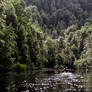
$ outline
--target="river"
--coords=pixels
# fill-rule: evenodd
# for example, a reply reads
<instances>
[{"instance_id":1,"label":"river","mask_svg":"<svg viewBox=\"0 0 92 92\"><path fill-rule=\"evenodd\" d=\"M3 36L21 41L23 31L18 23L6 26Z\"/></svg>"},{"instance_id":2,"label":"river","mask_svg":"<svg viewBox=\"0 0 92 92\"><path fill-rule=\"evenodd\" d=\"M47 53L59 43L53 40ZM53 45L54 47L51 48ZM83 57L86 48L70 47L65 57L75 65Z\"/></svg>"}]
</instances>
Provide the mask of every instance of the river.
<instances>
[{"instance_id":1,"label":"river","mask_svg":"<svg viewBox=\"0 0 92 92\"><path fill-rule=\"evenodd\" d=\"M88 73L82 72L75 72L73 73L69 72L65 73L67 72L62 72L58 70L52 71L48 71L37 70L33 71L29 71L17 72L1 73L0 74L0 92L92 92L92 71L86 72Z\"/></svg>"}]
</instances>

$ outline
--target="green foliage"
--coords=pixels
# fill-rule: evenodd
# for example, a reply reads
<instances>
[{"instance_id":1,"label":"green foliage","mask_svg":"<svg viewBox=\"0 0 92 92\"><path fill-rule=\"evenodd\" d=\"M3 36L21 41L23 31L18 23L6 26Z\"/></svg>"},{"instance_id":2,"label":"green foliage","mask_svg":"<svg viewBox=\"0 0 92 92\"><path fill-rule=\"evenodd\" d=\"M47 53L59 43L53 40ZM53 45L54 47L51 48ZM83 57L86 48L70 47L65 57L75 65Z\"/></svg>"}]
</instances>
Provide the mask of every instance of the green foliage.
<instances>
[{"instance_id":1,"label":"green foliage","mask_svg":"<svg viewBox=\"0 0 92 92\"><path fill-rule=\"evenodd\" d=\"M82 42L82 47L79 48L83 48L81 49L82 51L81 51L79 59L75 61L74 65L76 65L78 68L89 68L91 66L92 63L92 59L91 58L92 57L92 40L91 39L92 39L92 24L89 23L85 23L84 26L82 26L81 30L80 30L81 36L84 39L81 41ZM81 44L81 43L80 43ZM80 46L81 46L81 45Z\"/></svg>"},{"instance_id":2,"label":"green foliage","mask_svg":"<svg viewBox=\"0 0 92 92\"><path fill-rule=\"evenodd\" d=\"M32 5L38 9L36 10L39 10L41 16L42 22L40 22L43 26L49 28L49 30L54 31L54 28L57 32L57 36L58 34L59 36L63 34L62 30L62 29L66 29L68 27L72 25L76 25L78 28L82 28L81 27L85 22L86 20L86 22L89 21L91 22L92 21L91 18L91 11L88 5L89 3L89 1L86 1L86 4L85 1L82 2L78 0L75 1L71 0L63 1L65 0L27 0L26 3L28 5ZM37 11L35 15L38 14ZM52 35L52 31L50 34ZM61 32L62 34L60 34Z\"/></svg>"},{"instance_id":3,"label":"green foliage","mask_svg":"<svg viewBox=\"0 0 92 92\"><path fill-rule=\"evenodd\" d=\"M23 68L23 70L27 69L27 66L24 64L22 64L19 62L16 63L12 66L17 69L22 70Z\"/></svg>"},{"instance_id":4,"label":"green foliage","mask_svg":"<svg viewBox=\"0 0 92 92\"><path fill-rule=\"evenodd\" d=\"M10 24L9 26L7 26L0 31L1 35L0 33L1 37L0 35L0 44L1 42L0 49L0 64L3 64L1 65L6 66L6 68L11 65L11 64L15 62L17 52L17 48L16 37L17 37L14 30Z\"/></svg>"},{"instance_id":5,"label":"green foliage","mask_svg":"<svg viewBox=\"0 0 92 92\"><path fill-rule=\"evenodd\" d=\"M31 25L32 29L36 31L37 32L42 32L42 30L39 24L35 22L36 23L34 23Z\"/></svg>"},{"instance_id":6,"label":"green foliage","mask_svg":"<svg viewBox=\"0 0 92 92\"><path fill-rule=\"evenodd\" d=\"M76 61L75 61L74 65L78 68L84 68L85 69L90 68L90 67L92 64L92 58L90 57L85 57L87 58L80 59Z\"/></svg>"},{"instance_id":7,"label":"green foliage","mask_svg":"<svg viewBox=\"0 0 92 92\"><path fill-rule=\"evenodd\" d=\"M12 65L19 68L19 69L34 68L40 68L44 67L53 68L57 68L61 67L66 66L73 68L74 66L79 68L84 67L88 68L90 67L92 63L92 58L91 60L92 54L92 18L91 20L92 14L91 9L88 5L89 1L84 2L86 1L79 2L78 0L72 1L74 0L16 0L6 0L8 1L2 0L0 4L0 69L1 67L5 68L9 68L8 69L12 67ZM21 61L19 62L15 63L17 62L15 61Z\"/></svg>"}]
</instances>

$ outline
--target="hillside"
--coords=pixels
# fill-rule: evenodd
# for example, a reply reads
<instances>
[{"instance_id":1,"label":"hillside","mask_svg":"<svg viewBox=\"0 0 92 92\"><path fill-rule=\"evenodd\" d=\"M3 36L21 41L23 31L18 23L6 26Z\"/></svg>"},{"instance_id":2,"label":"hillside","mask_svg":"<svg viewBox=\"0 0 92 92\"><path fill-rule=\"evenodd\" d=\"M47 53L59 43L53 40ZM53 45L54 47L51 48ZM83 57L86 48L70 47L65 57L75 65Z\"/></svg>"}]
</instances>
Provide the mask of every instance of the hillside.
<instances>
[{"instance_id":1,"label":"hillside","mask_svg":"<svg viewBox=\"0 0 92 92\"><path fill-rule=\"evenodd\" d=\"M48 33L53 35L53 37L56 33L58 38L59 35L62 35L63 31L69 26L73 25L77 25L76 26L79 30L81 27L82 26L83 26L85 22L91 22L92 24L92 1L90 0L66 0L68 1L64 0L27 0L26 4L29 6L31 5L35 6L34 5L36 6L38 11L39 11L42 21L41 25L45 28L46 26L49 30Z\"/></svg>"},{"instance_id":2,"label":"hillside","mask_svg":"<svg viewBox=\"0 0 92 92\"><path fill-rule=\"evenodd\" d=\"M0 4L0 69L4 68L7 69L16 69L14 68L21 69L28 69L49 68L61 68L65 66L69 67L70 68L90 68L92 64L92 40L91 42L92 36L92 5L92 1L90 0L16 0L2 0Z\"/></svg>"}]
</instances>

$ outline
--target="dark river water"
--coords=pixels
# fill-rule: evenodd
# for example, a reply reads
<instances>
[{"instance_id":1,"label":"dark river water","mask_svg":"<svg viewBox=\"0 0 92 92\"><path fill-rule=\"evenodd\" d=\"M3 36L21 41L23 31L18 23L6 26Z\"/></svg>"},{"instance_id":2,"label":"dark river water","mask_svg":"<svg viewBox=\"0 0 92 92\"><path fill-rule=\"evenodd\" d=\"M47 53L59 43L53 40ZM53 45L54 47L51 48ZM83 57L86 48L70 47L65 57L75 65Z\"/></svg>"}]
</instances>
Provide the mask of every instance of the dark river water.
<instances>
[{"instance_id":1,"label":"dark river water","mask_svg":"<svg viewBox=\"0 0 92 92\"><path fill-rule=\"evenodd\" d=\"M36 70L31 72L32 71L16 72L3 73L0 73L0 92L92 92L92 71L86 72L88 73L80 72L73 72L75 73L67 72L68 73L64 72L56 71L57 70L53 71L40 71Z\"/></svg>"}]
</instances>

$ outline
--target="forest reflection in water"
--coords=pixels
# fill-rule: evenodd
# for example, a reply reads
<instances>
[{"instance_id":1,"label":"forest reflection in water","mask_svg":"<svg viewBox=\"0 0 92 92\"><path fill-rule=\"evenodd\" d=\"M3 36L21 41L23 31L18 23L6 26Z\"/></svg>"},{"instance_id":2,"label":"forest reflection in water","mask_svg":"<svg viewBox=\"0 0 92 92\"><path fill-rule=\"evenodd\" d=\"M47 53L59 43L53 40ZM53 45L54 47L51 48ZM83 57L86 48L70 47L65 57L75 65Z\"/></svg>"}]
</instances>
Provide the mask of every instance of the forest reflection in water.
<instances>
[{"instance_id":1,"label":"forest reflection in water","mask_svg":"<svg viewBox=\"0 0 92 92\"><path fill-rule=\"evenodd\" d=\"M68 71L68 73L57 71L50 72L48 71L43 71L35 70L37 71L34 71L30 72L32 71L16 72L3 73L0 73L0 92L92 92L92 71L91 71L87 73L80 72L70 73Z\"/></svg>"}]
</instances>

